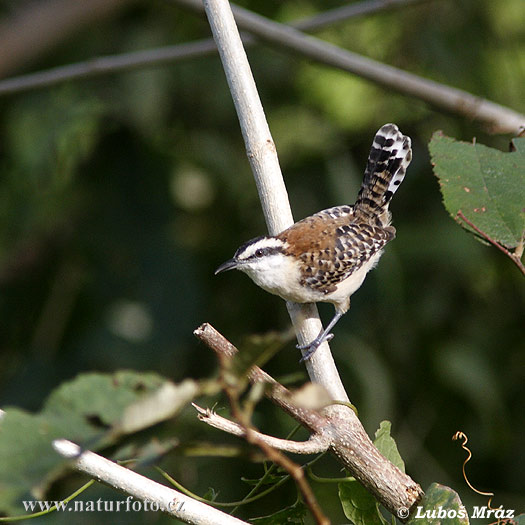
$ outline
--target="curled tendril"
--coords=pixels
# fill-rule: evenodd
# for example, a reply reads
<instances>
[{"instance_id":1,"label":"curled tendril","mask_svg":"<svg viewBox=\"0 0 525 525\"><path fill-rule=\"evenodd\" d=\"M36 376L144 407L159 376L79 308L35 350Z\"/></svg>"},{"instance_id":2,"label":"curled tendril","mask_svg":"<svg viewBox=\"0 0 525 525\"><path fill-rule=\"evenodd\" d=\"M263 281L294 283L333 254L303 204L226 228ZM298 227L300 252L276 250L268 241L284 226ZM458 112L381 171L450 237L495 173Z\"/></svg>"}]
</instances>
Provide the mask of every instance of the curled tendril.
<instances>
[{"instance_id":1,"label":"curled tendril","mask_svg":"<svg viewBox=\"0 0 525 525\"><path fill-rule=\"evenodd\" d=\"M467 452L468 456L463 463L462 468L463 476L466 482L470 489L480 495L489 497L487 507L492 510L496 510L491 506L492 500L495 494L492 492L483 492L475 488L470 482L466 474L465 468L466 464L471 460L472 454L471 450L466 446L468 439L467 435L461 431L457 431L452 438L454 440L462 439L463 441L461 447Z\"/></svg>"},{"instance_id":2,"label":"curled tendril","mask_svg":"<svg viewBox=\"0 0 525 525\"><path fill-rule=\"evenodd\" d=\"M468 453L467 457L463 463L462 468L463 476L467 484L471 490L480 495L489 497L487 505L488 509L493 510L499 510L492 507L492 500L495 494L492 492L484 492L477 489L471 484L466 474L465 467L472 457L472 452L466 445L468 441L468 437L465 433L461 431L457 431L452 438L454 440L463 440L461 447ZM498 521L493 523L501 524L505 523L510 524L516 523L512 520L506 519L502 520L498 519Z\"/></svg>"}]
</instances>

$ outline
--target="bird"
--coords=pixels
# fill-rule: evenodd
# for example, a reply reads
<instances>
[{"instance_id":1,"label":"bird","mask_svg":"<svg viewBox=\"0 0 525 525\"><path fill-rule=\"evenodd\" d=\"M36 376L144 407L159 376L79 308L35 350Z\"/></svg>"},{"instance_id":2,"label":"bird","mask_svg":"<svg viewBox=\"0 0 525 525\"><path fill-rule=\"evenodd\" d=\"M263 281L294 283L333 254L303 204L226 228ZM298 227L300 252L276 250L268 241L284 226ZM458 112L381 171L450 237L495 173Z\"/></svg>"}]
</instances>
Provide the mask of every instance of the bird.
<instances>
[{"instance_id":1,"label":"bird","mask_svg":"<svg viewBox=\"0 0 525 525\"><path fill-rule=\"evenodd\" d=\"M286 300L298 303L328 302L334 305L335 313L328 325L312 342L296 347L303 351L302 361L309 359L323 342L333 338L331 331L350 306L350 297L362 284L368 272L376 266L387 243L394 239L397 230L391 225L390 200L403 180L412 158L411 139L401 133L396 125L390 123L382 126L375 135L368 158L363 181L354 205L344 205L328 208L301 220L274 236L259 236L244 243L236 251L233 257L216 268L215 275L233 269L243 271L261 288Z\"/></svg>"}]
</instances>

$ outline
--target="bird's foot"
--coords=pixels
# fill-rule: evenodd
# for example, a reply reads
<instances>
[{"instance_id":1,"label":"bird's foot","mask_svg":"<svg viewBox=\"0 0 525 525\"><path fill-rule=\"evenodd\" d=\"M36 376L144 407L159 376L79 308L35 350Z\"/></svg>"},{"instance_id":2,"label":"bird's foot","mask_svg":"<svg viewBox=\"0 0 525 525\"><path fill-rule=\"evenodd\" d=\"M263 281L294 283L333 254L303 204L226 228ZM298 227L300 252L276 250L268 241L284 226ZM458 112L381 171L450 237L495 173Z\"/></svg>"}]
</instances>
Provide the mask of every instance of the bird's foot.
<instances>
[{"instance_id":1,"label":"bird's foot","mask_svg":"<svg viewBox=\"0 0 525 525\"><path fill-rule=\"evenodd\" d=\"M334 336L334 334L330 333L328 334L322 334L320 335L310 343L302 345L296 345L296 349L297 348L301 350L307 350L303 354L302 358L300 359L300 363L310 358L314 354L317 349L323 342L327 342L331 340Z\"/></svg>"}]
</instances>

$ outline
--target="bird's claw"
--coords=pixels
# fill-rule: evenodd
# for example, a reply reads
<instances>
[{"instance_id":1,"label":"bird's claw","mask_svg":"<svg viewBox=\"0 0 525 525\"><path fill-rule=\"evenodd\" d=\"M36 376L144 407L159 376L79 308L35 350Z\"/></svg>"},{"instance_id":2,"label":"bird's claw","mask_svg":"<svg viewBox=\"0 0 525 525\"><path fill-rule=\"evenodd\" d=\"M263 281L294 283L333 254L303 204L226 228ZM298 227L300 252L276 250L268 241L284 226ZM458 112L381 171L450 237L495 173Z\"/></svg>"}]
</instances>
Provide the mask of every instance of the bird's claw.
<instances>
[{"instance_id":1,"label":"bird's claw","mask_svg":"<svg viewBox=\"0 0 525 525\"><path fill-rule=\"evenodd\" d=\"M335 335L331 333L323 337L319 336L311 342L307 344L299 345L299 344L295 346L300 350L306 350L301 359L300 358L300 362L307 360L314 354L317 349L323 342L327 342L331 340Z\"/></svg>"}]
</instances>

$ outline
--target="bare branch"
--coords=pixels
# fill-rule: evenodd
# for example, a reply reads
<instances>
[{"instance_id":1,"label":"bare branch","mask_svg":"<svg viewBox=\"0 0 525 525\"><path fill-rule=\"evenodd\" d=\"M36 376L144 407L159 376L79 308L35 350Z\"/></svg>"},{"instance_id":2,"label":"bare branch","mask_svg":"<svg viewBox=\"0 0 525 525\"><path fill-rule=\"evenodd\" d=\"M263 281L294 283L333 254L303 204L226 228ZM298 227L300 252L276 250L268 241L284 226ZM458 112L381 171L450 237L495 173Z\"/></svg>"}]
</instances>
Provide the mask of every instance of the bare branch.
<instances>
[{"instance_id":1,"label":"bare branch","mask_svg":"<svg viewBox=\"0 0 525 525\"><path fill-rule=\"evenodd\" d=\"M397 9L430 0L363 0L363 1L342 6L319 14L311 18L300 21L289 25L301 31L306 31L319 30L327 26L336 24L346 20L383 11Z\"/></svg>"},{"instance_id":2,"label":"bare branch","mask_svg":"<svg viewBox=\"0 0 525 525\"><path fill-rule=\"evenodd\" d=\"M311 31L345 19L393 7L398 7L425 0L370 0L336 9L296 23L289 27L264 18L238 7L233 7L239 26L261 39L281 48L290 49L308 58L355 74L405 95L417 97L439 109L484 123L493 133L515 133L525 124L525 116L508 108L469 93L416 75L342 49L304 34L296 30ZM0 96L32 89L46 87L70 80L85 78L143 67L151 67L212 54L217 51L212 39L198 42L118 55L97 58L80 63L55 68L45 71L29 74L0 81ZM202 8L200 0L171 0L201 12ZM242 35L245 45L252 45L256 41L251 35ZM11 39L10 33L3 34L0 27L0 43ZM36 48L32 37L30 46L33 53ZM9 63L17 57L13 54L9 56ZM0 76L2 73L2 63L0 59ZM22 34L20 30L14 29L17 34Z\"/></svg>"},{"instance_id":3,"label":"bare branch","mask_svg":"<svg viewBox=\"0 0 525 525\"><path fill-rule=\"evenodd\" d=\"M240 525L246 523L206 504L197 501L173 489L153 481L90 451L82 451L80 447L70 441L62 439L53 441L54 449L62 456L73 461L76 469L89 475L144 502L152 510L159 510L167 513L184 522L201 525L213 525L217 523L235 525Z\"/></svg>"},{"instance_id":4,"label":"bare branch","mask_svg":"<svg viewBox=\"0 0 525 525\"><path fill-rule=\"evenodd\" d=\"M6 79L0 81L0 96L23 92L29 90L48 87L68 81L76 80L127 71L139 68L160 66L167 63L173 63L218 53L213 39L207 39L201 41L153 49L103 57L94 58L84 62L58 67L47 70Z\"/></svg>"},{"instance_id":5,"label":"bare branch","mask_svg":"<svg viewBox=\"0 0 525 525\"><path fill-rule=\"evenodd\" d=\"M422 100L439 109L459 115L471 120L477 120L484 124L494 133L518 133L525 123L525 116L508 108L461 90L433 81L343 49L303 33L291 27L273 21L237 6L232 6L236 21L240 28L281 49L290 50L310 59L353 73L387 88ZM180 4L197 11L203 11L199 0L176 0Z\"/></svg>"},{"instance_id":6,"label":"bare branch","mask_svg":"<svg viewBox=\"0 0 525 525\"><path fill-rule=\"evenodd\" d=\"M239 119L251 165L253 170L270 233L275 233L291 225L292 218L273 143L244 50L227 0L205 0L204 5L221 57ZM395 515L402 509L413 509L423 493L418 485L379 453L370 440L353 410L343 405L331 405L322 412L296 407L295 417L314 432L330 439L330 449L361 483L370 490L387 509ZM244 427L246 440L260 448L273 461L287 470L297 483L307 504L318 522L325 520L308 485L304 480L304 474L300 467L258 438L243 417L231 386L223 379L223 386L229 398L234 418ZM347 401L347 397L327 344L323 344L307 364L310 377L324 386L334 400ZM289 309L300 340L306 337L309 341L319 333L320 324L316 309L312 306L289 305ZM227 351L231 353L232 345L226 345ZM270 391L275 394L275 385ZM317 414L317 419L312 418L312 414Z\"/></svg>"},{"instance_id":7,"label":"bare branch","mask_svg":"<svg viewBox=\"0 0 525 525\"><path fill-rule=\"evenodd\" d=\"M0 95L7 95L40 88L49 87L67 81L76 80L121 72L139 68L155 67L170 63L174 63L199 57L209 56L218 53L214 39L207 39L190 43L163 47L154 49L94 58L86 61L10 78L0 81ZM430 0L365 0L358 3L345 6L324 12L291 24L302 31L313 31L321 29L329 25L340 23L347 19ZM256 39L248 34L243 34L242 39L245 47L257 43Z\"/></svg>"},{"instance_id":8,"label":"bare branch","mask_svg":"<svg viewBox=\"0 0 525 525\"><path fill-rule=\"evenodd\" d=\"M327 419L316 411L298 407L293 403L290 402L292 395L290 391L257 366L255 366L249 373L249 378L252 383L264 382L272 386L266 390L267 397L292 417L308 428L314 433L328 423ZM208 346L219 356L222 354L228 356L232 356L238 351L236 347L230 343L227 339L208 323L205 323L194 331L194 335Z\"/></svg>"},{"instance_id":9,"label":"bare branch","mask_svg":"<svg viewBox=\"0 0 525 525\"><path fill-rule=\"evenodd\" d=\"M316 454L327 451L329 445L329 440L319 434L313 434L310 439L304 442L298 442L269 436L253 430L254 436L259 440L272 447L281 451L298 454ZM217 414L209 409L204 409L193 403L192 404L199 414L198 416L200 420L217 429L239 437L246 437L246 432L244 427Z\"/></svg>"}]
</instances>

